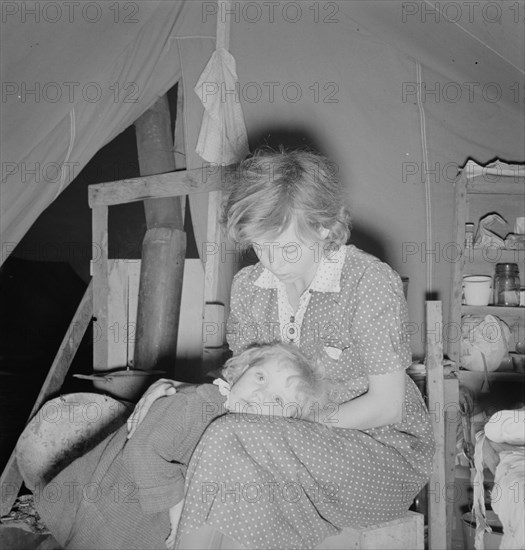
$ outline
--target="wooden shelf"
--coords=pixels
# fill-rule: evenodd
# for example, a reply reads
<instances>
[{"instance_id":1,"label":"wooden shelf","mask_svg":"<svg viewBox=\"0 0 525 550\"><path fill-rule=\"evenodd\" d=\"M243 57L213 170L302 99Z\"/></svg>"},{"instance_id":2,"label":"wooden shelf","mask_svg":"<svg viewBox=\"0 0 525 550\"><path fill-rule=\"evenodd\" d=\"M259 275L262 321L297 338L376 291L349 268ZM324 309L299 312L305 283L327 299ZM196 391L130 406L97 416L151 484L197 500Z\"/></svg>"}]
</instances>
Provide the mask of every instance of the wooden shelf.
<instances>
[{"instance_id":1,"label":"wooden shelf","mask_svg":"<svg viewBox=\"0 0 525 550\"><path fill-rule=\"evenodd\" d=\"M475 246L471 249L466 249L463 257L465 266L466 267L471 263L480 261L487 262L490 264L505 263L513 262L518 263L525 261L525 249L516 249L500 248L496 246L487 245L485 246Z\"/></svg>"},{"instance_id":2,"label":"wooden shelf","mask_svg":"<svg viewBox=\"0 0 525 550\"><path fill-rule=\"evenodd\" d=\"M512 371L495 371L489 372L486 375L489 381L516 381L525 380L525 374ZM476 380L480 380L485 379L485 373L478 371L472 371L460 369L461 370L456 371L456 375L460 381Z\"/></svg>"},{"instance_id":3,"label":"wooden shelf","mask_svg":"<svg viewBox=\"0 0 525 550\"><path fill-rule=\"evenodd\" d=\"M517 317L525 321L525 307L521 306L502 306L492 305L482 306L462 305L461 308L463 314L490 314L498 316L513 317Z\"/></svg>"},{"instance_id":4,"label":"wooden shelf","mask_svg":"<svg viewBox=\"0 0 525 550\"><path fill-rule=\"evenodd\" d=\"M465 224L473 223L477 232L480 220L492 213L498 213L505 222L496 221L488 228L503 239L514 230L515 219L524 215L525 197L525 177L516 171L516 175L480 174L470 177L467 170L462 173L455 187L454 243L448 249L452 266L452 278L449 313L450 327L448 340L444 331L444 339L447 343L447 354L458 368L453 374L461 389L455 402L445 401L451 410L456 406L458 411L462 392L468 393L474 401L472 412L509 402L517 391L520 395L525 386L525 374L512 370L511 362L503 361L500 370L490 372L461 370L462 324L466 315L481 316L492 315L508 325L511 332L509 342L510 351L514 350L517 342L525 339L525 307L506 307L497 305L471 306L462 304L463 276L468 275L488 275L494 280L496 263L518 263L521 286L525 286L525 250L502 248L490 245L465 248ZM447 455L452 455L451 461L455 464L457 440L452 435L446 448ZM461 417L458 413L455 426L449 426L454 435ZM453 484L457 469L446 481ZM453 517L447 507L447 522ZM475 420L471 431L471 440L475 431ZM453 513L460 513L455 507ZM468 470L466 478L471 478Z\"/></svg>"},{"instance_id":5,"label":"wooden shelf","mask_svg":"<svg viewBox=\"0 0 525 550\"><path fill-rule=\"evenodd\" d=\"M471 183L469 183L467 187L468 193L473 194L508 195L525 194L525 186L523 182L523 177L517 176L509 176L506 181L501 181L494 183L483 181L479 178L474 178Z\"/></svg>"},{"instance_id":6,"label":"wooden shelf","mask_svg":"<svg viewBox=\"0 0 525 550\"><path fill-rule=\"evenodd\" d=\"M492 315L500 319L505 322L510 330L509 351L515 351L515 347L517 342L525 340L525 307L507 307L490 305L486 306L474 306L460 305L461 318L465 315L474 315L479 316Z\"/></svg>"}]
</instances>

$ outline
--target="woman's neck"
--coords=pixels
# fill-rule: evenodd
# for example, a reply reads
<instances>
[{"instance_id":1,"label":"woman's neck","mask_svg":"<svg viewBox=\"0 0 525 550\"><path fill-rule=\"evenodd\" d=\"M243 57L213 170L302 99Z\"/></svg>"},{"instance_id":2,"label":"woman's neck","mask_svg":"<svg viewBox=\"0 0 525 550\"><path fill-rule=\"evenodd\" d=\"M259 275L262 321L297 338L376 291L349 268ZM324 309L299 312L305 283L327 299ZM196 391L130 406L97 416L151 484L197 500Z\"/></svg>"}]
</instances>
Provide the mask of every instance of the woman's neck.
<instances>
[{"instance_id":1,"label":"woman's neck","mask_svg":"<svg viewBox=\"0 0 525 550\"><path fill-rule=\"evenodd\" d=\"M300 299L302 295L308 288L314 279L317 271L317 265L316 268L312 273L307 276L299 278L285 285L288 297L288 300L294 311L296 311L299 305Z\"/></svg>"}]
</instances>

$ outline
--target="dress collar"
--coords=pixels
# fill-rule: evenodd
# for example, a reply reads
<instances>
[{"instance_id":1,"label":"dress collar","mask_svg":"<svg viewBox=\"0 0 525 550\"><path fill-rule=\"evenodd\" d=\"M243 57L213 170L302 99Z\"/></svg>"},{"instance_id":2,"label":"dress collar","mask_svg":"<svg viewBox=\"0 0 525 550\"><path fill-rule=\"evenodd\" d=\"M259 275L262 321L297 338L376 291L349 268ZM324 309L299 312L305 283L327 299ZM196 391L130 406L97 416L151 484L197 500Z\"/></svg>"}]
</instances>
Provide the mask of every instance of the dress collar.
<instances>
[{"instance_id":1,"label":"dress collar","mask_svg":"<svg viewBox=\"0 0 525 550\"><path fill-rule=\"evenodd\" d=\"M340 292L341 289L340 284L341 274L346 255L346 246L340 246L339 249L329 254L329 256L323 256L318 269L308 289L309 290L321 292ZM283 283L271 272L262 266L262 271L254 283L257 287L268 289L278 289Z\"/></svg>"}]
</instances>

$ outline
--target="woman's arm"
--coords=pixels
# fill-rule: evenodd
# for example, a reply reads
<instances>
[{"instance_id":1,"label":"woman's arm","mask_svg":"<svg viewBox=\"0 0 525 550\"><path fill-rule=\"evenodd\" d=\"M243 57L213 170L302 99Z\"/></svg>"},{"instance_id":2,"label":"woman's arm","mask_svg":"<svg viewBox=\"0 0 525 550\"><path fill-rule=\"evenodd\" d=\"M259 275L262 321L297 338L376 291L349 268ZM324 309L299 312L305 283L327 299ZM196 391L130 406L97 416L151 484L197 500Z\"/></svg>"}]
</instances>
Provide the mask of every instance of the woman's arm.
<instances>
[{"instance_id":1,"label":"woman's arm","mask_svg":"<svg viewBox=\"0 0 525 550\"><path fill-rule=\"evenodd\" d=\"M318 414L318 421L330 427L360 429L358 430L369 429L399 422L403 420L403 413L405 390L405 371L395 371L389 373L369 376L369 388L368 392L350 401L340 404L331 403L321 409Z\"/></svg>"},{"instance_id":2,"label":"woman's arm","mask_svg":"<svg viewBox=\"0 0 525 550\"><path fill-rule=\"evenodd\" d=\"M358 357L368 378L368 392L352 400L337 406L333 404L332 414L320 415L320 421L335 427L363 429L369 429L403 421L406 376L405 369L411 362L411 347L404 329L409 318L400 277L388 265L375 261L364 272L356 288L356 306L351 319L351 334Z\"/></svg>"}]
</instances>

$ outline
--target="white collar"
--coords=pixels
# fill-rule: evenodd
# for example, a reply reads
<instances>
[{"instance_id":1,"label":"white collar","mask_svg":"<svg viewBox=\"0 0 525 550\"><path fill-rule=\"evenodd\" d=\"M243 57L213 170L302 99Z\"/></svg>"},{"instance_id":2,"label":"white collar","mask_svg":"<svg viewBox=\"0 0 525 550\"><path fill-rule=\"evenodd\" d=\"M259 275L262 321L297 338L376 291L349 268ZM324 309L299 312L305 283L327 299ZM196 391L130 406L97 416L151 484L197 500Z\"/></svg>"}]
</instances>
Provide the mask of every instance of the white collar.
<instances>
[{"instance_id":1,"label":"white collar","mask_svg":"<svg viewBox=\"0 0 525 550\"><path fill-rule=\"evenodd\" d=\"M311 283L308 289L313 291L324 292L340 292L341 289L340 284L341 274L346 255L346 246L340 246L338 250L332 253L327 257L323 255L321 262ZM257 287L269 289L276 289L283 284L272 272L263 267L262 272L254 283Z\"/></svg>"}]
</instances>

